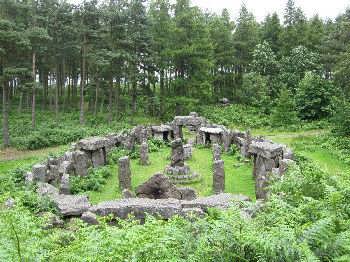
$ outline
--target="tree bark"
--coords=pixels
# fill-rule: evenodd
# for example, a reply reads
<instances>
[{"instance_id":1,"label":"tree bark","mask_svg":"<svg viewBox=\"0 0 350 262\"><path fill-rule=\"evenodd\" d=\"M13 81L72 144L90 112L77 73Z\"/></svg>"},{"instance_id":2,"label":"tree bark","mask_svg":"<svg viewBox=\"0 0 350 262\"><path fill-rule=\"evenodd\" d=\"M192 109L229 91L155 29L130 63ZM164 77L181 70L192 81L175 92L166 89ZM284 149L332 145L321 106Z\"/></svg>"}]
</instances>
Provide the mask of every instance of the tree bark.
<instances>
[{"instance_id":1,"label":"tree bark","mask_svg":"<svg viewBox=\"0 0 350 262\"><path fill-rule=\"evenodd\" d=\"M33 79L32 96L32 128L35 129L36 125L36 54L37 53L33 52L32 57L32 73Z\"/></svg>"},{"instance_id":2,"label":"tree bark","mask_svg":"<svg viewBox=\"0 0 350 262\"><path fill-rule=\"evenodd\" d=\"M8 82L5 78L3 81L3 108L2 112L3 118L3 141L3 145L5 148L9 147L10 142L9 133L9 116L8 97Z\"/></svg>"},{"instance_id":3,"label":"tree bark","mask_svg":"<svg viewBox=\"0 0 350 262\"><path fill-rule=\"evenodd\" d=\"M99 86L99 80L100 79L96 78L96 82L95 93L94 110L94 115L96 118L97 112L98 102Z\"/></svg>"},{"instance_id":4,"label":"tree bark","mask_svg":"<svg viewBox=\"0 0 350 262\"><path fill-rule=\"evenodd\" d=\"M82 67L81 74L80 93L80 115L79 122L80 120L80 125L84 125L85 121L84 108L84 91L86 71L86 34L84 34L84 37L82 51Z\"/></svg>"},{"instance_id":5,"label":"tree bark","mask_svg":"<svg viewBox=\"0 0 350 262\"><path fill-rule=\"evenodd\" d=\"M108 114L108 121L110 124L113 118L113 77L111 77L109 87L109 97Z\"/></svg>"}]
</instances>

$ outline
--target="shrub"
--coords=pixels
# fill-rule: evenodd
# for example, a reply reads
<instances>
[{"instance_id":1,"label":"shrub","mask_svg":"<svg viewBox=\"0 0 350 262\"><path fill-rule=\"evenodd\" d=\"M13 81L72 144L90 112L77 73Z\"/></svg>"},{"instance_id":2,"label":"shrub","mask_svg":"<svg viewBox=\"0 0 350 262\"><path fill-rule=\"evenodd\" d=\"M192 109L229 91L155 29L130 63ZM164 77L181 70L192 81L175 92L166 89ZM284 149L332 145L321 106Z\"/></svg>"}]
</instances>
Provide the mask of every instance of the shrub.
<instances>
[{"instance_id":1,"label":"shrub","mask_svg":"<svg viewBox=\"0 0 350 262\"><path fill-rule=\"evenodd\" d=\"M84 177L76 176L71 177L70 183L71 185L71 190L73 194L76 194L88 191L100 191L102 187L106 182L108 177L109 177L113 174L112 173L109 166L105 166L97 169L89 169L88 175Z\"/></svg>"}]
</instances>

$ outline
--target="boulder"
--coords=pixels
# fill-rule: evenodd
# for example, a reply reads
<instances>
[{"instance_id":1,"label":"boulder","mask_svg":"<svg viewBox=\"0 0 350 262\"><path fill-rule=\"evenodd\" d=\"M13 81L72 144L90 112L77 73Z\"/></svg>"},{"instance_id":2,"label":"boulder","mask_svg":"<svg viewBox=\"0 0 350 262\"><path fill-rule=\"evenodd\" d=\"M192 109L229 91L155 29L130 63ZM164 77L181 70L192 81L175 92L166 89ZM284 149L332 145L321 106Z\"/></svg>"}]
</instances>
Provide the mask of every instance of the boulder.
<instances>
[{"instance_id":1,"label":"boulder","mask_svg":"<svg viewBox=\"0 0 350 262\"><path fill-rule=\"evenodd\" d=\"M193 200L197 198L197 195L195 190L191 188L187 187L183 187L185 188L177 188L177 189L180 193L181 194L181 198L179 199L184 200Z\"/></svg>"},{"instance_id":2,"label":"boulder","mask_svg":"<svg viewBox=\"0 0 350 262\"><path fill-rule=\"evenodd\" d=\"M57 196L59 194L59 190L55 187L47 183L38 183L38 185L37 190L36 190L38 194L42 196L53 197Z\"/></svg>"},{"instance_id":3,"label":"boulder","mask_svg":"<svg viewBox=\"0 0 350 262\"><path fill-rule=\"evenodd\" d=\"M136 192L136 196L140 198L160 199L173 198L177 199L181 199L181 193L176 187L174 184L172 184L169 178L160 173L153 175L148 181L137 187Z\"/></svg>"},{"instance_id":4,"label":"boulder","mask_svg":"<svg viewBox=\"0 0 350 262\"><path fill-rule=\"evenodd\" d=\"M89 209L91 205L90 204L87 196L81 195L55 195L52 200L56 205L60 214L65 217L78 216L82 215L83 213Z\"/></svg>"},{"instance_id":5,"label":"boulder","mask_svg":"<svg viewBox=\"0 0 350 262\"><path fill-rule=\"evenodd\" d=\"M82 220L88 224L93 225L98 225L99 223L97 219L97 218L96 214L93 213L89 211L87 211L82 214L81 219Z\"/></svg>"}]
</instances>

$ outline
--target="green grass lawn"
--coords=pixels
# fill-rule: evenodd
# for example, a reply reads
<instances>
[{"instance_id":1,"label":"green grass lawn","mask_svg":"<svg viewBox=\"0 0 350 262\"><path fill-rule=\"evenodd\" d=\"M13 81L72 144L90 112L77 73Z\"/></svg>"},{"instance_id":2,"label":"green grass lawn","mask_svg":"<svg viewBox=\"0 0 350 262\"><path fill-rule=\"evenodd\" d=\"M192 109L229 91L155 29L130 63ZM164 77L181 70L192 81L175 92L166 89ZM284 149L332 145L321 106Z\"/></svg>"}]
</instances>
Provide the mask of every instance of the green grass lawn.
<instances>
[{"instance_id":1,"label":"green grass lawn","mask_svg":"<svg viewBox=\"0 0 350 262\"><path fill-rule=\"evenodd\" d=\"M229 193L244 194L255 200L255 184L252 175L252 167L251 163L239 163L233 155L224 154L223 159L225 162L225 175L226 177L225 192ZM193 158L187 162L193 171L194 171L201 175L201 180L195 183L186 185L195 189L200 196L207 196L212 194L212 156L211 149L208 148L200 149L195 148L193 154ZM133 190L139 185L146 181L157 172L163 172L164 168L171 162L167 159L170 154L170 148L162 148L159 152L155 152L150 154L151 165L147 166L140 166L137 159L131 161L132 181ZM113 175L109 179L100 192L89 192L88 194L92 203L120 198L121 197L121 193L119 189L117 175L117 164L110 167Z\"/></svg>"}]
</instances>

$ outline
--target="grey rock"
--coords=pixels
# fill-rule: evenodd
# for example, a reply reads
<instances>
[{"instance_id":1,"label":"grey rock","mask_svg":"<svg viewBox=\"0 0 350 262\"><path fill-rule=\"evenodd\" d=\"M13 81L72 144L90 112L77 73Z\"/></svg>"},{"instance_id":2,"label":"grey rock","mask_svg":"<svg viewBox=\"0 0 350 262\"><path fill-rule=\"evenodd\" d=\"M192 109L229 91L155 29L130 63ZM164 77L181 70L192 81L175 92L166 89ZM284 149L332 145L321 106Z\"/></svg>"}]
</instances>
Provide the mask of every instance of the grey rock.
<instances>
[{"instance_id":1,"label":"grey rock","mask_svg":"<svg viewBox=\"0 0 350 262\"><path fill-rule=\"evenodd\" d=\"M224 192L225 188L225 180L224 161L222 160L215 160L213 166L213 190L215 194L218 194Z\"/></svg>"},{"instance_id":2,"label":"grey rock","mask_svg":"<svg viewBox=\"0 0 350 262\"><path fill-rule=\"evenodd\" d=\"M88 224L93 225L98 225L99 223L97 219L97 218L96 214L93 213L89 211L87 211L82 214L81 219L82 220Z\"/></svg>"},{"instance_id":3,"label":"grey rock","mask_svg":"<svg viewBox=\"0 0 350 262\"><path fill-rule=\"evenodd\" d=\"M192 157L192 151L193 149L191 144L187 144L183 146L184 150L184 159L187 160L191 159Z\"/></svg>"},{"instance_id":4,"label":"grey rock","mask_svg":"<svg viewBox=\"0 0 350 262\"><path fill-rule=\"evenodd\" d=\"M61 178L60 185L60 190L59 188L60 194L67 194L67 195L71 193L70 190L70 178L69 174L63 174Z\"/></svg>"},{"instance_id":5,"label":"grey rock","mask_svg":"<svg viewBox=\"0 0 350 262\"><path fill-rule=\"evenodd\" d=\"M181 193L176 187L170 180L167 176L165 176L162 174L158 173L151 177L149 180L137 187L136 192L137 197L141 198L160 199L165 199L170 198L181 199Z\"/></svg>"},{"instance_id":6,"label":"grey rock","mask_svg":"<svg viewBox=\"0 0 350 262\"><path fill-rule=\"evenodd\" d=\"M221 146L219 144L215 143L215 145L214 143L212 149L213 155L213 159L214 161L221 160L221 156L222 152Z\"/></svg>"},{"instance_id":7,"label":"grey rock","mask_svg":"<svg viewBox=\"0 0 350 262\"><path fill-rule=\"evenodd\" d=\"M145 219L147 214L165 219L169 219L175 215L181 214L182 209L181 207L180 200L172 199L158 199L136 198L130 199L125 199L114 201L109 201L103 202L91 207L89 211L101 216L106 216L112 214L117 217L124 219L128 218L130 215L134 215L138 219Z\"/></svg>"},{"instance_id":8,"label":"grey rock","mask_svg":"<svg viewBox=\"0 0 350 262\"><path fill-rule=\"evenodd\" d=\"M90 204L88 200L88 197L83 195L57 195L52 197L53 202L55 203L61 215L65 217L75 216L79 216L89 209L91 205Z\"/></svg>"},{"instance_id":9,"label":"grey rock","mask_svg":"<svg viewBox=\"0 0 350 262\"><path fill-rule=\"evenodd\" d=\"M180 199L183 200L193 200L197 198L197 196L196 192L193 188L185 187L183 188L177 188L178 191L180 191L181 197Z\"/></svg>"},{"instance_id":10,"label":"grey rock","mask_svg":"<svg viewBox=\"0 0 350 262\"><path fill-rule=\"evenodd\" d=\"M105 148L101 148L94 151L93 150L91 154L92 156L92 164L94 168L98 167L103 166L106 164L106 152Z\"/></svg>"},{"instance_id":11,"label":"grey rock","mask_svg":"<svg viewBox=\"0 0 350 262\"><path fill-rule=\"evenodd\" d=\"M128 189L124 189L122 192L122 197L125 198L135 198L136 196L132 191Z\"/></svg>"},{"instance_id":12,"label":"grey rock","mask_svg":"<svg viewBox=\"0 0 350 262\"><path fill-rule=\"evenodd\" d=\"M13 198L8 198L5 202L5 206L10 209L11 208L13 208L14 207L16 202L15 201Z\"/></svg>"},{"instance_id":13,"label":"grey rock","mask_svg":"<svg viewBox=\"0 0 350 262\"><path fill-rule=\"evenodd\" d=\"M143 142L140 147L140 164L143 165L148 165L150 164L149 157L149 151L148 144L147 142Z\"/></svg>"},{"instance_id":14,"label":"grey rock","mask_svg":"<svg viewBox=\"0 0 350 262\"><path fill-rule=\"evenodd\" d=\"M59 190L55 187L47 183L38 183L37 192L39 195L43 196L54 197L58 195L59 194Z\"/></svg>"},{"instance_id":15,"label":"grey rock","mask_svg":"<svg viewBox=\"0 0 350 262\"><path fill-rule=\"evenodd\" d=\"M48 177L47 176L47 166L42 164L37 164L32 167L33 180L35 181L42 182L47 182Z\"/></svg>"},{"instance_id":16,"label":"grey rock","mask_svg":"<svg viewBox=\"0 0 350 262\"><path fill-rule=\"evenodd\" d=\"M119 187L121 190L126 189L131 189L131 176L130 161L129 157L125 156L126 157L119 158L118 163L118 173L119 183Z\"/></svg>"},{"instance_id":17,"label":"grey rock","mask_svg":"<svg viewBox=\"0 0 350 262\"><path fill-rule=\"evenodd\" d=\"M77 148L90 151L95 151L104 148L109 145L109 141L107 138L103 137L90 137L92 138L88 138L80 140L77 144Z\"/></svg>"},{"instance_id":18,"label":"grey rock","mask_svg":"<svg viewBox=\"0 0 350 262\"><path fill-rule=\"evenodd\" d=\"M32 172L26 172L24 176L25 184L28 184L26 185L33 183L34 181L34 177Z\"/></svg>"},{"instance_id":19,"label":"grey rock","mask_svg":"<svg viewBox=\"0 0 350 262\"><path fill-rule=\"evenodd\" d=\"M39 215L45 219L43 228L46 229L58 228L62 228L64 225L64 221L58 216L50 212L44 212Z\"/></svg>"},{"instance_id":20,"label":"grey rock","mask_svg":"<svg viewBox=\"0 0 350 262\"><path fill-rule=\"evenodd\" d=\"M171 165L172 167L179 166L184 166L184 159L185 161L184 155L184 151L183 144L181 139L177 139L173 141L172 140L171 146L172 150L171 157Z\"/></svg>"},{"instance_id":21,"label":"grey rock","mask_svg":"<svg viewBox=\"0 0 350 262\"><path fill-rule=\"evenodd\" d=\"M92 165L92 164L91 160L86 152L79 150L73 152L74 167L76 175L81 176L87 176L88 172L88 170Z\"/></svg>"},{"instance_id":22,"label":"grey rock","mask_svg":"<svg viewBox=\"0 0 350 262\"><path fill-rule=\"evenodd\" d=\"M295 164L295 161L294 161L290 159L282 159L281 161L280 159L279 166L279 174L282 175L286 173L289 167Z\"/></svg>"},{"instance_id":23,"label":"grey rock","mask_svg":"<svg viewBox=\"0 0 350 262\"><path fill-rule=\"evenodd\" d=\"M249 153L256 155L258 155L268 159L269 159L284 155L283 154L283 148L281 145L267 141L261 142L253 141L249 147Z\"/></svg>"}]
</instances>

